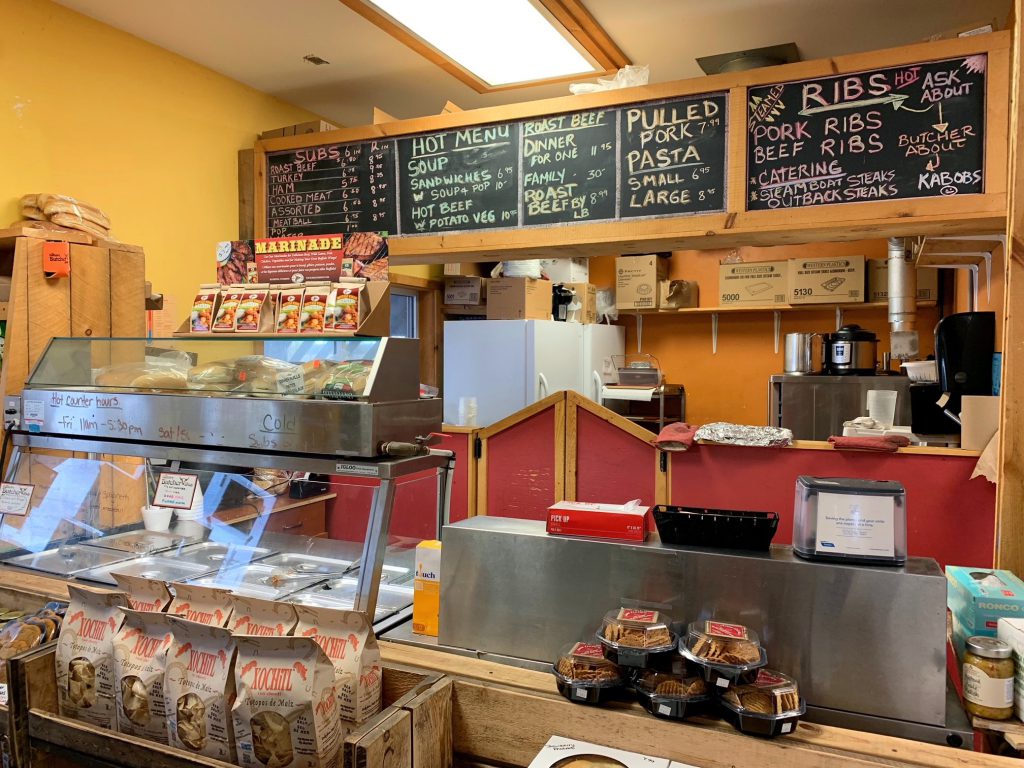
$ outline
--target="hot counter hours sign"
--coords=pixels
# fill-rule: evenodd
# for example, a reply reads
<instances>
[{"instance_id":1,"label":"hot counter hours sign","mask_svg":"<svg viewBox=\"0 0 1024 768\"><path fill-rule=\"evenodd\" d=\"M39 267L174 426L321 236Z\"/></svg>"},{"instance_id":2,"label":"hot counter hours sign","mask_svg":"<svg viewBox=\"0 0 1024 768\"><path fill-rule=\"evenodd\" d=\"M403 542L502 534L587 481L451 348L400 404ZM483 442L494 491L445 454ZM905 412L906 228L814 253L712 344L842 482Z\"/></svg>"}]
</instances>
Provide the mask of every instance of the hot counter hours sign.
<instances>
[{"instance_id":1,"label":"hot counter hours sign","mask_svg":"<svg viewBox=\"0 0 1024 768\"><path fill-rule=\"evenodd\" d=\"M906 198L984 193L984 135L986 54L749 89L747 155L748 211Z\"/></svg>"}]
</instances>

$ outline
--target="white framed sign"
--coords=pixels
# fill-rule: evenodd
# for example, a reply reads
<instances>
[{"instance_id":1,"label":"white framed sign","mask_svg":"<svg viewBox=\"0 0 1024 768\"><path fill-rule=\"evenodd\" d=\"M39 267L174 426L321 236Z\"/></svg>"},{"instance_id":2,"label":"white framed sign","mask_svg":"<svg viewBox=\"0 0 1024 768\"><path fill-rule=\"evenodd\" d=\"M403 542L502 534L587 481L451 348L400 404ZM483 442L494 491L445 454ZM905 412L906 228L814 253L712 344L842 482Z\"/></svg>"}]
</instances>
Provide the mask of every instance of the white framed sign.
<instances>
[{"instance_id":1,"label":"white framed sign","mask_svg":"<svg viewBox=\"0 0 1024 768\"><path fill-rule=\"evenodd\" d=\"M158 475L157 489L151 505L168 508L186 510L191 509L194 501L199 479L197 475L171 472L163 472Z\"/></svg>"},{"instance_id":2,"label":"white framed sign","mask_svg":"<svg viewBox=\"0 0 1024 768\"><path fill-rule=\"evenodd\" d=\"M35 485L4 482L0 484L0 514L7 515L25 516L29 509Z\"/></svg>"}]
</instances>

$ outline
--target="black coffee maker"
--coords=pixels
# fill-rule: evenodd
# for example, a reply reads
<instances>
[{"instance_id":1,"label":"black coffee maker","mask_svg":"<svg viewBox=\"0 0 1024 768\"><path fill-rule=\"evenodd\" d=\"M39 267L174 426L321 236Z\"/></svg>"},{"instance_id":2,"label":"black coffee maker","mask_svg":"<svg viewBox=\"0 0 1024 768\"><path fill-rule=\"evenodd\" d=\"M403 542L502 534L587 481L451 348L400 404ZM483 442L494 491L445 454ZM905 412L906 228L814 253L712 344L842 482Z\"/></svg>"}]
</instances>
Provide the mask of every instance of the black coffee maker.
<instances>
[{"instance_id":1,"label":"black coffee maker","mask_svg":"<svg viewBox=\"0 0 1024 768\"><path fill-rule=\"evenodd\" d=\"M960 432L960 423L952 417L959 416L963 395L991 396L993 388L993 362L995 335L995 312L966 312L949 315L941 319L935 328L935 350L939 379L938 383L916 383L911 386L912 431L916 434L955 434Z\"/></svg>"}]
</instances>

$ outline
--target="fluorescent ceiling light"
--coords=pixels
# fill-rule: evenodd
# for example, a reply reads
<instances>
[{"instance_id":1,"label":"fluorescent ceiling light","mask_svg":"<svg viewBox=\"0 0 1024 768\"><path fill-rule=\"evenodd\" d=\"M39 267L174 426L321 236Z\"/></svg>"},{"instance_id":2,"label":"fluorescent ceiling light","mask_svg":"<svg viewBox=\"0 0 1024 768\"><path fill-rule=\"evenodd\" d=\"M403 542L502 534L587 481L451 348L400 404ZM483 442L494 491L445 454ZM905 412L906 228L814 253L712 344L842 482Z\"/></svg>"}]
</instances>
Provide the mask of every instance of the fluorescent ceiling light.
<instances>
[{"instance_id":1,"label":"fluorescent ceiling light","mask_svg":"<svg viewBox=\"0 0 1024 768\"><path fill-rule=\"evenodd\" d=\"M589 77L605 71L577 49L548 16L543 13L529 0L367 0L374 6L412 33L491 87L580 75Z\"/></svg>"}]
</instances>

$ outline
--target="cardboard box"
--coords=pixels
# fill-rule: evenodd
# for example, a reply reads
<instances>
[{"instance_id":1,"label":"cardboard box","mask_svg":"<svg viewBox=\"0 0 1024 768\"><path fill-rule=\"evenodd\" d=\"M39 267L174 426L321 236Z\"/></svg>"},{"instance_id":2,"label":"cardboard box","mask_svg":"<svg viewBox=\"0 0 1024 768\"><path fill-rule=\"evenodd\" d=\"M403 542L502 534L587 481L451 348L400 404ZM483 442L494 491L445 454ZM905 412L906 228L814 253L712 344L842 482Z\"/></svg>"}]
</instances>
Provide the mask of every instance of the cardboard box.
<instances>
[{"instance_id":1,"label":"cardboard box","mask_svg":"<svg viewBox=\"0 0 1024 768\"><path fill-rule=\"evenodd\" d=\"M667 278L668 266L668 259L660 258L652 253L647 255L622 256L616 257L616 309L656 309L658 305L658 283Z\"/></svg>"},{"instance_id":2,"label":"cardboard box","mask_svg":"<svg viewBox=\"0 0 1024 768\"><path fill-rule=\"evenodd\" d=\"M323 120L315 120L296 124L290 127L292 131L292 135L301 135L336 130L338 126Z\"/></svg>"},{"instance_id":3,"label":"cardboard box","mask_svg":"<svg viewBox=\"0 0 1024 768\"><path fill-rule=\"evenodd\" d=\"M685 280L661 280L659 284L659 309L668 309L691 308L699 306L699 286L695 281Z\"/></svg>"},{"instance_id":4,"label":"cardboard box","mask_svg":"<svg viewBox=\"0 0 1024 768\"><path fill-rule=\"evenodd\" d=\"M719 285L718 306L754 305L761 306L786 303L787 282L790 265L787 261L758 262L721 264L719 271Z\"/></svg>"},{"instance_id":5,"label":"cardboard box","mask_svg":"<svg viewBox=\"0 0 1024 768\"><path fill-rule=\"evenodd\" d=\"M867 302L884 302L888 300L888 259L871 259L866 262L867 278ZM938 270L933 268L918 268L917 273L917 301L938 301Z\"/></svg>"},{"instance_id":6,"label":"cardboard box","mask_svg":"<svg viewBox=\"0 0 1024 768\"><path fill-rule=\"evenodd\" d=\"M646 537L646 517L649 508L631 503L623 505L562 501L549 507L547 519L547 533L551 534L631 541L644 541Z\"/></svg>"},{"instance_id":7,"label":"cardboard box","mask_svg":"<svg viewBox=\"0 0 1024 768\"><path fill-rule=\"evenodd\" d=\"M487 282L487 319L550 319L552 308L552 282L545 280L536 280L528 278L497 278Z\"/></svg>"},{"instance_id":8,"label":"cardboard box","mask_svg":"<svg viewBox=\"0 0 1024 768\"><path fill-rule=\"evenodd\" d=\"M932 35L924 38L925 41L930 42L947 39L953 39L978 35L987 34L999 30L999 25L997 17L992 19L978 20L971 23L958 26Z\"/></svg>"},{"instance_id":9,"label":"cardboard box","mask_svg":"<svg viewBox=\"0 0 1024 768\"><path fill-rule=\"evenodd\" d=\"M585 324L594 324L598 322L596 287L592 284L584 282L576 282L572 283L564 283L565 287L574 292L575 296L573 303L569 305L567 321Z\"/></svg>"},{"instance_id":10,"label":"cardboard box","mask_svg":"<svg viewBox=\"0 0 1024 768\"><path fill-rule=\"evenodd\" d=\"M487 297L486 290L486 278L480 277L446 277L443 304L448 305L457 305L476 306L485 303Z\"/></svg>"},{"instance_id":11,"label":"cardboard box","mask_svg":"<svg viewBox=\"0 0 1024 768\"><path fill-rule=\"evenodd\" d=\"M447 263L443 265L443 273L445 277L454 276L470 276L485 277L489 276L495 265L493 262L459 262L457 263Z\"/></svg>"},{"instance_id":12,"label":"cardboard box","mask_svg":"<svg viewBox=\"0 0 1024 768\"><path fill-rule=\"evenodd\" d=\"M790 304L844 303L863 303L865 295L865 260L863 256L845 256L841 257L814 259L790 259L787 299Z\"/></svg>"},{"instance_id":13,"label":"cardboard box","mask_svg":"<svg viewBox=\"0 0 1024 768\"><path fill-rule=\"evenodd\" d=\"M580 764L588 762L598 764L617 763L628 768L669 768L670 763L668 759L656 758L581 741L577 741L556 735L552 736L530 764L528 768L552 768L557 764L568 763L570 758L576 758ZM586 758L595 756L602 759L588 761ZM681 767L687 765L679 763Z\"/></svg>"},{"instance_id":14,"label":"cardboard box","mask_svg":"<svg viewBox=\"0 0 1024 768\"><path fill-rule=\"evenodd\" d=\"M544 274L554 283L589 283L589 260L585 258L561 258L557 259L540 259L541 268Z\"/></svg>"},{"instance_id":15,"label":"cardboard box","mask_svg":"<svg viewBox=\"0 0 1024 768\"><path fill-rule=\"evenodd\" d=\"M1000 618L997 623L997 637L1011 647L1015 664L1014 698L1014 712L1018 719L1024 719L1024 619L1016 618Z\"/></svg>"},{"instance_id":16,"label":"cardboard box","mask_svg":"<svg viewBox=\"0 0 1024 768\"><path fill-rule=\"evenodd\" d=\"M947 602L953 618L953 640L958 657L962 657L966 639L975 635L997 637L997 621L1002 618L1024 617L1024 582L1010 571L956 566L946 566L947 587Z\"/></svg>"},{"instance_id":17,"label":"cardboard box","mask_svg":"<svg viewBox=\"0 0 1024 768\"><path fill-rule=\"evenodd\" d=\"M437 540L426 540L417 545L416 550L412 628L413 633L437 637L438 633L441 580L441 565L442 543Z\"/></svg>"},{"instance_id":18,"label":"cardboard box","mask_svg":"<svg viewBox=\"0 0 1024 768\"><path fill-rule=\"evenodd\" d=\"M983 451L999 428L1000 397L996 396L966 396L962 396L961 409L962 430L961 439L961 448L965 450Z\"/></svg>"}]
</instances>

